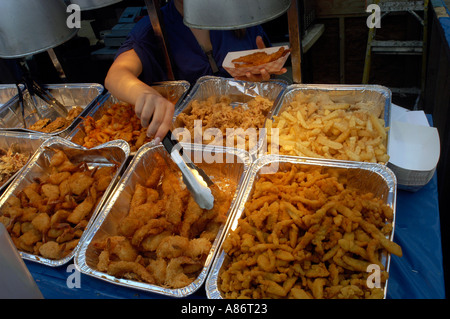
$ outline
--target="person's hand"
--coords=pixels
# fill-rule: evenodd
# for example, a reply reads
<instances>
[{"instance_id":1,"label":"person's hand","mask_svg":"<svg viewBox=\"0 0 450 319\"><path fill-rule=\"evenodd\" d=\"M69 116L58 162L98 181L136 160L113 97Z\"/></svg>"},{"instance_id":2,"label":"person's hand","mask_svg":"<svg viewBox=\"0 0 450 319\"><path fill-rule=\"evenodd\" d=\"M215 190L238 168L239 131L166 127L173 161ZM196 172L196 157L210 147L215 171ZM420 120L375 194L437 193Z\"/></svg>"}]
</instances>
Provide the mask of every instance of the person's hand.
<instances>
[{"instance_id":1,"label":"person's hand","mask_svg":"<svg viewBox=\"0 0 450 319\"><path fill-rule=\"evenodd\" d=\"M135 107L135 113L140 120L143 127L147 127L147 136L153 137L156 142L160 142L169 130L171 126L174 113L174 104L169 101L157 93L151 92L143 92L137 96Z\"/></svg>"},{"instance_id":2,"label":"person's hand","mask_svg":"<svg viewBox=\"0 0 450 319\"><path fill-rule=\"evenodd\" d=\"M258 71L261 73L255 73L247 72L244 76L234 77L238 80L249 81L255 82L268 81L273 73L274 76L275 75L279 75L283 74L287 72L287 68L282 68L280 71L276 72L269 73L265 68L262 68ZM257 36L256 39L256 44L258 48L258 49L262 49L266 47L263 40L261 36Z\"/></svg>"}]
</instances>

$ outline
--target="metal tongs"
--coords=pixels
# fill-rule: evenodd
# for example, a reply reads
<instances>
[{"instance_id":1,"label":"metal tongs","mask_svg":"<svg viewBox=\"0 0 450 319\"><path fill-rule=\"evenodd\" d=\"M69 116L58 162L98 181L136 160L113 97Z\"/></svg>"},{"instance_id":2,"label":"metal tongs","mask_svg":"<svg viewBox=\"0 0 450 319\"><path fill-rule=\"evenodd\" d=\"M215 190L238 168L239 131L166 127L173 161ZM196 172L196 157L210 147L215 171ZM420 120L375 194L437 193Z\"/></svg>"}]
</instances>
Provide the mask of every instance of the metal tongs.
<instances>
[{"instance_id":1,"label":"metal tongs","mask_svg":"<svg viewBox=\"0 0 450 319\"><path fill-rule=\"evenodd\" d=\"M178 141L173 136L172 132L170 130L163 139L162 143L165 148L175 163L180 169L182 174L183 180L186 186L191 193L198 205L203 209L209 210L213 208L214 202L214 197L209 187L214 184L207 174L200 168L196 166L184 152L182 147Z\"/></svg>"},{"instance_id":2,"label":"metal tongs","mask_svg":"<svg viewBox=\"0 0 450 319\"><path fill-rule=\"evenodd\" d=\"M60 116L67 117L68 113L67 109L55 98L46 90L36 82L37 81L32 80L32 86L33 92L37 95L44 101L48 104L54 106L56 111L58 112Z\"/></svg>"},{"instance_id":3,"label":"metal tongs","mask_svg":"<svg viewBox=\"0 0 450 319\"><path fill-rule=\"evenodd\" d=\"M16 85L18 92L19 106L20 104L21 113L23 128L25 129L27 128L26 124L25 113L25 109L24 104L22 91L19 85L20 84L16 84Z\"/></svg>"}]
</instances>

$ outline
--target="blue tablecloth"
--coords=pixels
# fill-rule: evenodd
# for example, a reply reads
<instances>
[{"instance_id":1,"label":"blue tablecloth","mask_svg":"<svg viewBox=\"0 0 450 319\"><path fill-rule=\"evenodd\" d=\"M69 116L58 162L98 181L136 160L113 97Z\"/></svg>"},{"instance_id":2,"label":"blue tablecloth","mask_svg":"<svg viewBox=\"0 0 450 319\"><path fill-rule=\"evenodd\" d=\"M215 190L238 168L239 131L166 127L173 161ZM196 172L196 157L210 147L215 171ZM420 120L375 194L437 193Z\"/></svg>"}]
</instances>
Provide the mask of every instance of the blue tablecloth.
<instances>
[{"instance_id":1,"label":"blue tablecloth","mask_svg":"<svg viewBox=\"0 0 450 319\"><path fill-rule=\"evenodd\" d=\"M400 258L392 255L387 298L392 299L445 299L443 264L440 233L440 224L436 173L433 179L424 187L415 193L399 190L397 194L396 221L394 241L401 245L404 255ZM45 298L68 299L93 299L100 298L104 299L115 298L137 299L158 298L168 298L161 295L119 286L79 273L80 277L76 279L73 265L69 264L61 267L53 268L29 261L25 261L28 268ZM188 298L206 298L205 288L201 286L198 291Z\"/></svg>"}]
</instances>

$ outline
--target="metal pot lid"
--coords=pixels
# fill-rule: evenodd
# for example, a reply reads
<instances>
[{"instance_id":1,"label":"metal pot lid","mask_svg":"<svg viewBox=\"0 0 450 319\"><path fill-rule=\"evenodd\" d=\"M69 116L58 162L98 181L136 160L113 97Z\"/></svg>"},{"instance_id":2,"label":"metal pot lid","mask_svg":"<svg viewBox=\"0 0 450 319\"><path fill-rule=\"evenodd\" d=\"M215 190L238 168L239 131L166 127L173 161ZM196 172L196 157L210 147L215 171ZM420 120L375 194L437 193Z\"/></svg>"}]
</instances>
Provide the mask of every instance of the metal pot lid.
<instances>
[{"instance_id":1,"label":"metal pot lid","mask_svg":"<svg viewBox=\"0 0 450 319\"><path fill-rule=\"evenodd\" d=\"M231 30L244 28L260 24L274 19L280 16L287 11L291 3L291 0L184 0L184 22L187 26L200 29L211 29L209 30L220 29Z\"/></svg>"},{"instance_id":2,"label":"metal pot lid","mask_svg":"<svg viewBox=\"0 0 450 319\"><path fill-rule=\"evenodd\" d=\"M65 42L74 36L78 31L77 27L72 29L68 27L67 22L69 15L67 12L67 7L63 1L59 0L2 0L0 3L0 12L4 12L0 21L0 58L16 58L43 52L55 47Z\"/></svg>"}]
</instances>

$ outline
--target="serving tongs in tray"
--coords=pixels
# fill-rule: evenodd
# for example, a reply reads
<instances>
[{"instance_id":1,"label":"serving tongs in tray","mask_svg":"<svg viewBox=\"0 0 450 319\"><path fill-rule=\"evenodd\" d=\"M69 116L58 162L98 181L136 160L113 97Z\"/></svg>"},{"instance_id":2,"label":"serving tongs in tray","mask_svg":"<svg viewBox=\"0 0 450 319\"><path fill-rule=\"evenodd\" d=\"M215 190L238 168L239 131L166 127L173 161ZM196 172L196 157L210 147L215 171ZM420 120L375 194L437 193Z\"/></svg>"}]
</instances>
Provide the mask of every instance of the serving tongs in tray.
<instances>
[{"instance_id":1,"label":"serving tongs in tray","mask_svg":"<svg viewBox=\"0 0 450 319\"><path fill-rule=\"evenodd\" d=\"M62 104L55 98L46 90L34 80L32 80L32 91L44 101L48 104L54 107L58 114L63 117L67 117L68 113L66 107ZM30 90L29 86L28 89Z\"/></svg>"},{"instance_id":2,"label":"serving tongs in tray","mask_svg":"<svg viewBox=\"0 0 450 319\"><path fill-rule=\"evenodd\" d=\"M25 62L21 61L19 64L21 68L22 74L22 81L29 93L32 100L32 105L39 120L43 118L42 114L38 111L37 102L34 95L36 95L48 104L54 107L54 108L59 115L63 117L67 117L68 113L67 109L56 99L41 85L35 81L32 77L28 68ZM24 110L23 99L21 105L22 109L22 113L24 128L26 128L24 115Z\"/></svg>"},{"instance_id":3,"label":"serving tongs in tray","mask_svg":"<svg viewBox=\"0 0 450 319\"><path fill-rule=\"evenodd\" d=\"M18 99L21 111L22 122L23 126L26 130L27 127L26 125L25 114L25 109L24 104L22 91L18 84L16 84L18 92Z\"/></svg>"},{"instance_id":4,"label":"serving tongs in tray","mask_svg":"<svg viewBox=\"0 0 450 319\"><path fill-rule=\"evenodd\" d=\"M204 171L193 163L189 157L185 154L181 145L173 136L173 134L170 130L165 136L162 141L163 146L170 155L172 159L181 170L183 181L198 205L203 209L212 209L214 204L214 197L209 187L213 185L214 183Z\"/></svg>"}]
</instances>

